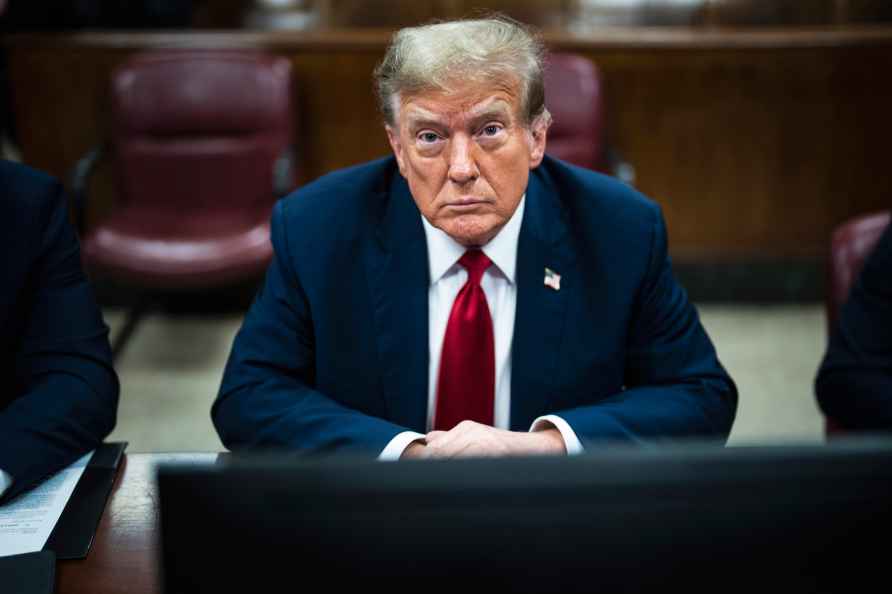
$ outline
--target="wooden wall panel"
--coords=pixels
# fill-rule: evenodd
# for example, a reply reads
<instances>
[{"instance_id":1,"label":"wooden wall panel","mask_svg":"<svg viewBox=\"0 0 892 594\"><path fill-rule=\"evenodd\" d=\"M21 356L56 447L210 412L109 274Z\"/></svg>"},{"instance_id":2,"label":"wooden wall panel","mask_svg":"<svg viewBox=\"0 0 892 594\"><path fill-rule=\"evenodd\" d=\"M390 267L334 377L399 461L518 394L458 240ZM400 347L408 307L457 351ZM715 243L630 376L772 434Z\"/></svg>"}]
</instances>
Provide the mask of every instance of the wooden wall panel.
<instances>
[{"instance_id":1,"label":"wooden wall panel","mask_svg":"<svg viewBox=\"0 0 892 594\"><path fill-rule=\"evenodd\" d=\"M297 132L301 146L297 147L304 180L310 180L330 171L376 158L388 153L389 149L373 90L371 72L383 55L380 51L353 51L349 52L305 53L293 55L292 60L298 87L297 92L302 114L298 116L301 120L302 129Z\"/></svg>"},{"instance_id":2,"label":"wooden wall panel","mask_svg":"<svg viewBox=\"0 0 892 594\"><path fill-rule=\"evenodd\" d=\"M709 33L609 30L595 37L551 32L546 37L553 49L579 52L597 62L605 75L612 142L637 169L637 187L663 205L669 226L673 254L678 261L738 261L823 258L831 228L849 216L892 206L892 176L888 172L888 148L892 134L892 79L884 74L892 71L892 28L872 28L863 32L816 32L745 34L732 31ZM60 177L101 137L106 126L105 83L113 67L137 49L188 46L257 47L291 57L298 87L298 161L304 182L333 170L389 153L372 92L370 72L383 53L389 34L383 31L358 34L347 32L308 34L196 34L90 35L16 38L8 46L18 128L25 160ZM113 200L108 172L98 176L93 217L100 216Z\"/></svg>"},{"instance_id":3,"label":"wooden wall panel","mask_svg":"<svg viewBox=\"0 0 892 594\"><path fill-rule=\"evenodd\" d=\"M848 215L892 204L892 178L884 175L885 149L892 135L892 120L884 115L892 101L892 83L875 73L892 70L892 54L887 50L793 49L782 51L643 52L631 55L620 52L585 52L600 65L605 75L613 140L637 170L639 189L663 203L677 255L694 257L813 256L825 249L830 228Z\"/></svg>"},{"instance_id":4,"label":"wooden wall panel","mask_svg":"<svg viewBox=\"0 0 892 594\"><path fill-rule=\"evenodd\" d=\"M437 19L463 18L486 12L500 12L527 23L542 27L566 27L596 24L662 26L745 26L824 25L854 22L889 22L892 18L892 3L886 0L641 0L624 2L597 0L425 0L292 0L290 10L281 5L275 7L239 0L216 0L197 4L193 16L193 26L200 28L229 28L252 27L257 21L250 14L265 16L259 20L273 26L295 26L295 22L306 22L308 27L347 28L402 27ZM302 19L290 18L302 15Z\"/></svg>"}]
</instances>

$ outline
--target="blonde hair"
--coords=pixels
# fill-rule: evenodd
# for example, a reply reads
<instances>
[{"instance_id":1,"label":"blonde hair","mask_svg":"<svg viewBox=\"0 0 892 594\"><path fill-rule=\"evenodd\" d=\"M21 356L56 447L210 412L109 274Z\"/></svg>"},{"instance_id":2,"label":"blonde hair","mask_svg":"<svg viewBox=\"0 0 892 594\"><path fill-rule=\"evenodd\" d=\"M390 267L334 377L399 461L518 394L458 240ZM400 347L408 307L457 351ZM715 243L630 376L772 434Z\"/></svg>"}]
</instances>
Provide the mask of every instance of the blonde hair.
<instances>
[{"instance_id":1,"label":"blonde hair","mask_svg":"<svg viewBox=\"0 0 892 594\"><path fill-rule=\"evenodd\" d=\"M451 85L459 81L513 83L512 78L521 84L521 115L527 125L546 113L543 76L544 46L535 34L519 23L501 15L491 18L445 22L401 29L394 36L382 62L376 68L374 74L380 109L387 124L396 125L396 109L400 96L428 90L448 91Z\"/></svg>"}]
</instances>

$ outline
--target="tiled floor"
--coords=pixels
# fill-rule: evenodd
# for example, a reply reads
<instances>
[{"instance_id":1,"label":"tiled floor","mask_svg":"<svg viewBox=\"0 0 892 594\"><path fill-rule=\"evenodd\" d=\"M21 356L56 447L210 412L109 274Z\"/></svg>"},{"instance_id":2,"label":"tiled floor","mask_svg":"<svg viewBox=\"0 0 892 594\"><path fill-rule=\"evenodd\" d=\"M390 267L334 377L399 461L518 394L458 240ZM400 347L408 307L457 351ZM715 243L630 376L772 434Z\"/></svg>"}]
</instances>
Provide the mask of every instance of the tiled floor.
<instances>
[{"instance_id":1,"label":"tiled floor","mask_svg":"<svg viewBox=\"0 0 892 594\"><path fill-rule=\"evenodd\" d=\"M110 439L129 441L129 452L160 451L214 451L223 449L209 418L209 410L215 396L232 340L240 324L240 313L216 317L152 315L142 322L117 365L122 386L118 424ZM730 439L731 444L813 442L822 441L822 419L813 397L812 382L823 351L825 336L823 309L815 304L802 306L703 306L699 308L704 323L718 350L720 358L736 381L741 395L737 418ZM114 333L122 324L123 314L118 310L108 310L105 316Z\"/></svg>"},{"instance_id":2,"label":"tiled floor","mask_svg":"<svg viewBox=\"0 0 892 594\"><path fill-rule=\"evenodd\" d=\"M823 419L814 399L813 380L822 356L826 338L822 305L807 306L747 307L700 307L701 317L716 346L721 360L738 385L740 396L737 416L730 439L733 444L796 442L814 442L823 440Z\"/></svg>"}]
</instances>

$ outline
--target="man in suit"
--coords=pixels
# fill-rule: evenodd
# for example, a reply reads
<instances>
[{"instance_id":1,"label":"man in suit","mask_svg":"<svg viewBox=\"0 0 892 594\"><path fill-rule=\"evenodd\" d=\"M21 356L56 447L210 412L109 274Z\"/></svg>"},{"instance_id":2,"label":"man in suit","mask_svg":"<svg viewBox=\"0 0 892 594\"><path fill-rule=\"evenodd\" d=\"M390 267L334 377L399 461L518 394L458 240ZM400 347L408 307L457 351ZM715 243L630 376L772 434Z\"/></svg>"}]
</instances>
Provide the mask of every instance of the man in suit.
<instances>
[{"instance_id":1,"label":"man in suit","mask_svg":"<svg viewBox=\"0 0 892 594\"><path fill-rule=\"evenodd\" d=\"M0 494L9 499L98 446L115 424L119 387L112 365L107 330L81 267L78 242L68 218L68 204L62 187L48 176L22 165L0 160L0 242L5 259L0 286L0 368L5 383L0 396Z\"/></svg>"},{"instance_id":2,"label":"man in suit","mask_svg":"<svg viewBox=\"0 0 892 594\"><path fill-rule=\"evenodd\" d=\"M508 20L486 19L403 29L396 35L375 75L392 157L328 175L277 203L272 218L273 263L233 345L212 416L224 444L233 449L278 447L307 451L363 451L383 459L578 452L601 441L695 437L725 440L735 415L737 394L685 294L673 278L668 259L665 225L658 207L632 189L609 178L544 156L550 116L544 104L541 45L526 29Z\"/></svg>"},{"instance_id":3,"label":"man in suit","mask_svg":"<svg viewBox=\"0 0 892 594\"><path fill-rule=\"evenodd\" d=\"M837 326L832 333L828 347L816 379L815 388L818 401L825 414L845 429L872 431L892 431L892 224L885 231L867 260L845 303L841 309Z\"/></svg>"}]
</instances>

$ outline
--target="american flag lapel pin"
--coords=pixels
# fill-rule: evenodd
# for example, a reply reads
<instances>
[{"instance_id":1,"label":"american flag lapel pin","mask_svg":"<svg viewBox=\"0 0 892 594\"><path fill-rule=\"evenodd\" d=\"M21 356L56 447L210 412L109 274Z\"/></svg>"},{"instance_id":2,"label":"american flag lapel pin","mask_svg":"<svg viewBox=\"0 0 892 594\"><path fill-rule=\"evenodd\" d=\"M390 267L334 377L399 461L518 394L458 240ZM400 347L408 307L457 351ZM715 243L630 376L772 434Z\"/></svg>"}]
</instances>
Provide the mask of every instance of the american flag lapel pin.
<instances>
[{"instance_id":1,"label":"american flag lapel pin","mask_svg":"<svg viewBox=\"0 0 892 594\"><path fill-rule=\"evenodd\" d=\"M544 285L556 291L560 291L560 283L561 277L559 274L547 267L545 267L544 272Z\"/></svg>"}]
</instances>

